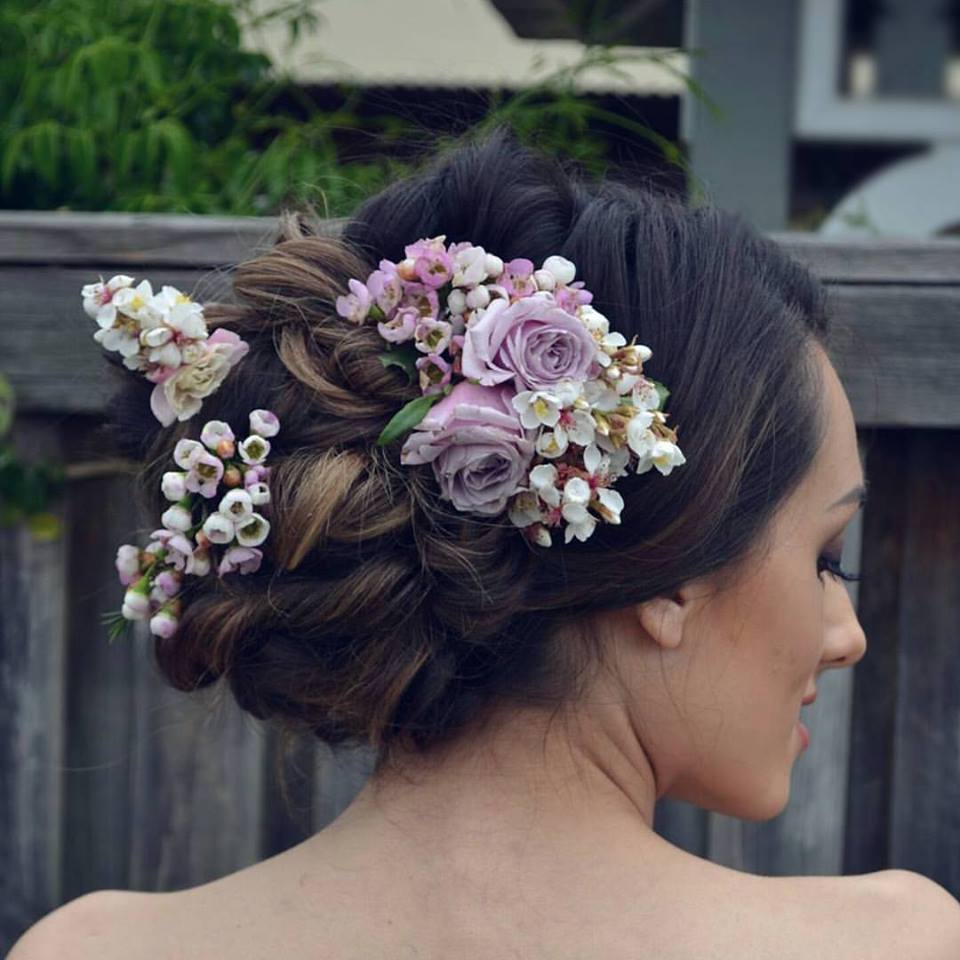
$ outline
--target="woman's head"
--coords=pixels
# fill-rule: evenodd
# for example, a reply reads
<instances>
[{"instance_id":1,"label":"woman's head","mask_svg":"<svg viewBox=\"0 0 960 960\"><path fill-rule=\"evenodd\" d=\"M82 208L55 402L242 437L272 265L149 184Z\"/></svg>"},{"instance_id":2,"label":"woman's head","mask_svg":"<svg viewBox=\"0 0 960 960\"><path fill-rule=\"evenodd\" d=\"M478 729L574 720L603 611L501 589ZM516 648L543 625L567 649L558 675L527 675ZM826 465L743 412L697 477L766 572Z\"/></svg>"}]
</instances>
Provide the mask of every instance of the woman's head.
<instances>
[{"instance_id":1,"label":"woman's head","mask_svg":"<svg viewBox=\"0 0 960 960\"><path fill-rule=\"evenodd\" d=\"M207 307L208 319L237 331L251 345L249 354L204 407L204 416L242 423L251 408L275 410L283 427L272 450L273 527L263 567L255 575L196 583L174 637L156 642L159 662L173 683L187 690L225 676L241 705L260 717L274 716L331 742L369 741L385 761L399 748L427 752L467 734L501 704L572 704L588 689L595 666L619 657L621 643L638 630L656 640L642 616L624 633L623 610L658 610L693 584L736 592L749 576L769 572L761 553L778 545L777 513L809 479L832 428L844 418L829 404L835 377L820 347L827 329L821 288L810 274L740 220L709 207L692 208L652 192L578 181L556 163L501 134L446 154L424 172L391 187L365 203L336 240L315 236L303 220L287 219L281 243L235 272L236 306ZM668 409L688 463L667 479L654 471L617 481L626 503L620 526L601 524L589 541L532 548L507 518L464 514L440 498L430 466L400 466L397 444L381 448L374 441L395 410L418 393L401 370L380 364L381 340L374 325L358 326L339 317L332 306L351 278L366 276L381 258L400 259L405 244L439 234L474 243L507 259L523 256L538 264L554 253L572 260L614 329L651 347L650 375L671 388ZM192 428L180 425L146 435L144 487L151 515L160 514L159 481L175 442ZM617 640L599 628L620 616ZM770 630L770 656L787 641ZM734 632L733 612L713 621ZM699 618L684 616L689 632Z\"/></svg>"}]
</instances>

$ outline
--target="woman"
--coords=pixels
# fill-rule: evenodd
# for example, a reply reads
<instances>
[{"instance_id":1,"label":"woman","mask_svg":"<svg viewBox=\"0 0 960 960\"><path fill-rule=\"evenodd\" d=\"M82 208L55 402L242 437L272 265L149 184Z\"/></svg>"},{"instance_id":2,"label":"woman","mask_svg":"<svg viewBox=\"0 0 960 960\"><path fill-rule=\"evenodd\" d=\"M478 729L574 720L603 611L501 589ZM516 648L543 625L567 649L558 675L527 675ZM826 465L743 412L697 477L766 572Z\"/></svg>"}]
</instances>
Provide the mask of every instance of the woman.
<instances>
[{"instance_id":1,"label":"woman","mask_svg":"<svg viewBox=\"0 0 960 960\"><path fill-rule=\"evenodd\" d=\"M442 156L432 168L369 199L335 241L315 235L305 221L288 217L279 246L236 271L237 306L209 307L206 319L232 336L216 390L177 393L154 357L152 394L137 369L116 415L131 453L145 458L144 489L152 516L171 509L170 462L230 449L220 425L250 421L254 436L269 437L269 532L220 576L172 577L192 584L152 625L162 671L181 690L226 679L242 708L335 743L363 740L377 747L377 772L342 816L308 841L263 863L195 889L157 896L106 891L75 900L37 925L14 950L14 960L53 957L191 957L654 958L960 957L960 906L946 890L916 874L898 870L853 877L757 877L722 868L675 848L653 832L655 802L666 795L751 821L773 819L788 803L792 767L807 741L798 716L823 670L852 668L867 648L838 565L845 531L863 500L864 486L851 410L828 354L828 321L819 284L773 244L730 215L610 183L586 184L502 133ZM531 368L500 327L525 282L538 335L552 323L540 370L576 367L581 332L539 313L562 303L600 338L617 331L610 354L641 385L655 379L669 390L634 394L645 433L630 435L631 468L564 475L585 485L553 486L558 445L618 427L614 417L538 394ZM501 429L484 460L458 461L478 425L445 400L452 382L507 433L524 417L507 456ZM400 347L434 334L459 356L450 369L423 357L407 377ZM526 499L505 501L512 455L529 467L534 442L543 469ZM401 316L399 276L420 289L424 309ZM426 396L400 432L384 432L399 407ZM483 403L506 383L508 404L492 415ZM476 266L462 300L449 292ZM430 293L446 290L445 315ZM216 543L224 528L203 525ZM135 579L144 556L133 549Z\"/></svg>"}]
</instances>

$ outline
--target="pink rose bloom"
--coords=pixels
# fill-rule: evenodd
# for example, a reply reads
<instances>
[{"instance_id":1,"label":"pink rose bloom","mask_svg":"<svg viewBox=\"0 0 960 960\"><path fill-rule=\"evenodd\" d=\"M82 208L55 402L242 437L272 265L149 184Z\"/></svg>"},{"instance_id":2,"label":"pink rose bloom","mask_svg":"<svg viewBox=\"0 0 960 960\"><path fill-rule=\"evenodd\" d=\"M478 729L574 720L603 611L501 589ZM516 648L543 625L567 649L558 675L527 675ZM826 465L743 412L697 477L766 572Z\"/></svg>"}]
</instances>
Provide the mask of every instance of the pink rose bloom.
<instances>
[{"instance_id":1,"label":"pink rose bloom","mask_svg":"<svg viewBox=\"0 0 960 960\"><path fill-rule=\"evenodd\" d=\"M464 376L487 386L514 379L517 391L545 389L563 379L584 380L599 372L596 362L597 344L580 320L559 308L551 296L541 295L522 299L512 304L505 300L494 300L466 331L462 352L462 370Z\"/></svg>"},{"instance_id":2,"label":"pink rose bloom","mask_svg":"<svg viewBox=\"0 0 960 960\"><path fill-rule=\"evenodd\" d=\"M526 480L527 471L535 451L533 432L524 429L511 402L515 392L510 386L484 387L461 380L443 400L434 404L426 416L407 438L401 451L401 464L421 464L431 462L440 487L442 498L451 501L457 510L495 516L504 509L508 500Z\"/></svg>"}]
</instances>

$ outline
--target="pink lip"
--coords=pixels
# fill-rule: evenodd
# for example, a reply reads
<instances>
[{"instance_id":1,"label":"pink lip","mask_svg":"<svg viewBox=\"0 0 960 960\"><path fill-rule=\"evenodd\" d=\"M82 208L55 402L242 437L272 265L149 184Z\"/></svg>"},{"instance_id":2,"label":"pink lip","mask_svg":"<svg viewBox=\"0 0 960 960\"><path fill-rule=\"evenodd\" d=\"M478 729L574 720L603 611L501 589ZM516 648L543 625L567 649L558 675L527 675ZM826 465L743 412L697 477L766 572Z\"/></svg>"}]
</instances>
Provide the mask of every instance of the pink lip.
<instances>
[{"instance_id":1,"label":"pink lip","mask_svg":"<svg viewBox=\"0 0 960 960\"><path fill-rule=\"evenodd\" d=\"M810 740L810 733L806 726L801 721L797 721L797 728L800 734L803 745L803 749L805 749L809 746Z\"/></svg>"}]
</instances>

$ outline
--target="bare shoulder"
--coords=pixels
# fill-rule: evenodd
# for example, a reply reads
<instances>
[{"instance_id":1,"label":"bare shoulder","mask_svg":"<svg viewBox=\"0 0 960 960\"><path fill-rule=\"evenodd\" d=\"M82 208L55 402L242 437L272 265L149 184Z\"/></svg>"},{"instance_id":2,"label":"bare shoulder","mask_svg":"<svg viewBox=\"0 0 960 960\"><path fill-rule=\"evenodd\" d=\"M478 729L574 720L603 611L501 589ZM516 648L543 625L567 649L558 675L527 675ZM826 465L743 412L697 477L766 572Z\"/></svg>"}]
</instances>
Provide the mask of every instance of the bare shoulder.
<instances>
[{"instance_id":1,"label":"bare shoulder","mask_svg":"<svg viewBox=\"0 0 960 960\"><path fill-rule=\"evenodd\" d=\"M766 914L771 923L779 919L788 921L788 928L797 931L797 957L813 955L827 957L869 956L874 960L899 960L905 956L916 960L960 960L960 903L942 886L919 874L904 870L885 870L874 873L841 877L803 877L763 878L763 901L768 907Z\"/></svg>"},{"instance_id":2,"label":"bare shoulder","mask_svg":"<svg viewBox=\"0 0 960 960\"><path fill-rule=\"evenodd\" d=\"M14 946L6 960L120 960L137 960L141 957L140 946L152 942L151 929L156 922L157 908L167 895L111 890L102 890L82 896L56 909L28 929Z\"/></svg>"}]
</instances>

